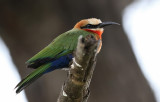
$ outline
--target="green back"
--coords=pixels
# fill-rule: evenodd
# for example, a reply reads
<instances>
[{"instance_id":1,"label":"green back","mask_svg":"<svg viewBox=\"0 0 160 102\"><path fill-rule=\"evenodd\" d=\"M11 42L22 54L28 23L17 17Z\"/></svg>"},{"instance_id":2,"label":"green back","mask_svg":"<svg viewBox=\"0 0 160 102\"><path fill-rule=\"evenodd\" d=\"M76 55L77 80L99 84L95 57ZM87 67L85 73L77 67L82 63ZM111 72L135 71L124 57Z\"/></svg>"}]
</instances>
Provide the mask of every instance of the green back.
<instances>
[{"instance_id":1,"label":"green back","mask_svg":"<svg viewBox=\"0 0 160 102\"><path fill-rule=\"evenodd\" d=\"M77 43L78 39L78 38L80 35L84 36L92 34L94 34L83 30L82 30L74 28L74 29L68 31L60 35L51 42L48 46L43 49L38 53L26 62L29 63L31 63L35 61L36 59L47 58L45 57L56 58L54 57L58 58L62 56L73 52L76 48Z\"/></svg>"}]
</instances>

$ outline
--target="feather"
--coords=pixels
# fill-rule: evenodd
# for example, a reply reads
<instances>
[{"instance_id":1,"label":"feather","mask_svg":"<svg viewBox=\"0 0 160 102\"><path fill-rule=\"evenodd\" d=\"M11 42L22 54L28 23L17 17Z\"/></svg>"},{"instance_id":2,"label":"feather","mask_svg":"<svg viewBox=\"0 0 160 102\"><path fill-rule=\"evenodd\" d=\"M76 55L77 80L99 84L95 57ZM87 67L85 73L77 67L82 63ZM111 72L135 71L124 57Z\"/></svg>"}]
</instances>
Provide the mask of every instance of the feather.
<instances>
[{"instance_id":1,"label":"feather","mask_svg":"<svg viewBox=\"0 0 160 102\"><path fill-rule=\"evenodd\" d=\"M52 41L48 46L43 49L38 53L26 62L27 66L27 67L36 69L37 68L42 65L57 59L58 58L64 55L66 55L73 52L76 48L78 37L81 35L85 36L90 34L94 34L83 30L77 29L75 29L75 28L67 32L62 34Z\"/></svg>"},{"instance_id":2,"label":"feather","mask_svg":"<svg viewBox=\"0 0 160 102\"><path fill-rule=\"evenodd\" d=\"M51 65L50 63L48 64L46 64L41 66L36 70L34 71L26 77L27 78L21 79L23 80L19 82L15 88L17 88L16 91L16 93L20 93L23 89L29 85L34 81L43 75L44 71L48 69Z\"/></svg>"},{"instance_id":3,"label":"feather","mask_svg":"<svg viewBox=\"0 0 160 102\"><path fill-rule=\"evenodd\" d=\"M35 71L34 71L25 78L20 82L18 84L15 88L17 88L16 93L18 93L22 91L22 90L44 74L48 72L52 71L56 69L59 69L64 68L69 66L69 64L73 57L73 53L76 48L77 42L80 35L84 36L91 35L96 35L94 34L80 29L74 28L73 29L60 35L55 39L46 47L43 49L38 53L26 62L28 67L36 69Z\"/></svg>"}]
</instances>

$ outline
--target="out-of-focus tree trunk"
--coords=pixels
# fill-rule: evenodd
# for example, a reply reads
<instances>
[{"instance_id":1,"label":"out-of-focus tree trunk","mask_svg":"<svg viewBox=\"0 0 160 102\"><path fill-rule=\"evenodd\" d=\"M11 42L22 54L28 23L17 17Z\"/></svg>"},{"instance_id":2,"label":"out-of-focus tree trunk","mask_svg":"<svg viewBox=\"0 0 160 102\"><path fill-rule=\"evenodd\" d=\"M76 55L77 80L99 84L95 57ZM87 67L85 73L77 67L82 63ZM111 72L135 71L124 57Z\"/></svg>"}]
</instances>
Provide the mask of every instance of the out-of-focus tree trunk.
<instances>
[{"instance_id":1,"label":"out-of-focus tree trunk","mask_svg":"<svg viewBox=\"0 0 160 102\"><path fill-rule=\"evenodd\" d=\"M14 61L20 73L21 77L24 77L33 70L25 68L24 62L35 54L48 44L58 35L72 28L76 22L82 19L87 18L94 17L99 18L103 21L107 21L110 20L121 23L123 10L132 0L123 0L119 1L115 0L87 0L83 1L69 0L71 1L66 0L62 1L58 0L19 0L15 1L9 0L1 0L0 3L0 35L4 40L9 48ZM135 56L134 56L128 40L124 32L122 27L116 26L105 27L105 31L103 35L103 46L101 51L98 57L98 61L92 81L91 88L91 94L88 102L155 102L153 94L136 61ZM29 86L26 90L27 97L30 102L52 102L56 101L60 91L62 84L66 77L66 73L59 71L54 71L36 81L33 85Z\"/></svg>"}]
</instances>

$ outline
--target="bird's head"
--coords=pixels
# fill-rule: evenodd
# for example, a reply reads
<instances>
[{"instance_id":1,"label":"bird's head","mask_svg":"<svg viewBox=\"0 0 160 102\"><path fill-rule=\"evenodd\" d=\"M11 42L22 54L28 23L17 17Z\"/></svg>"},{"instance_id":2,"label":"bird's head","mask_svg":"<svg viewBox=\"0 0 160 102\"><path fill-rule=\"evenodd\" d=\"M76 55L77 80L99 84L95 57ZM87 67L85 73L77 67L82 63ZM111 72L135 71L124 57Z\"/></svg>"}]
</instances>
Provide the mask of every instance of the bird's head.
<instances>
[{"instance_id":1,"label":"bird's head","mask_svg":"<svg viewBox=\"0 0 160 102\"><path fill-rule=\"evenodd\" d=\"M107 22L103 22L99 19L93 18L89 18L91 19L85 19L78 22L74 27L75 28L81 29L86 31L94 33L98 35L101 40L101 36L104 30L103 28L106 26L115 24L118 25L120 25L118 23L114 22L109 22L111 21Z\"/></svg>"}]
</instances>

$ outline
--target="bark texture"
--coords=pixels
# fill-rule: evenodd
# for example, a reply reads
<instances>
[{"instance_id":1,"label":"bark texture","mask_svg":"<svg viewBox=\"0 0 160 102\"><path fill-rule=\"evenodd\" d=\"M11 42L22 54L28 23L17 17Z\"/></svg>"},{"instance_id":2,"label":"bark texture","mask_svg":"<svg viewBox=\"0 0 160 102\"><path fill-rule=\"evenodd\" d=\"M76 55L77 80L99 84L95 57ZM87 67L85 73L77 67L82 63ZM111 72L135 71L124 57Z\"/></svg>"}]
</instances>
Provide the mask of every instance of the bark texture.
<instances>
[{"instance_id":1,"label":"bark texture","mask_svg":"<svg viewBox=\"0 0 160 102\"><path fill-rule=\"evenodd\" d=\"M77 48L75 53L75 57L73 58L73 62L70 68L69 72L68 77L63 86L59 97L57 102L87 102L88 96L89 98L89 92L90 94L89 88L91 80L95 66L96 62L97 48L100 46L96 46L99 44L93 36L88 36L84 38L81 37L83 36L80 36L78 41Z\"/></svg>"}]
</instances>

